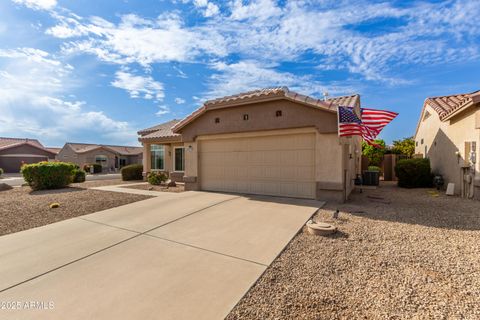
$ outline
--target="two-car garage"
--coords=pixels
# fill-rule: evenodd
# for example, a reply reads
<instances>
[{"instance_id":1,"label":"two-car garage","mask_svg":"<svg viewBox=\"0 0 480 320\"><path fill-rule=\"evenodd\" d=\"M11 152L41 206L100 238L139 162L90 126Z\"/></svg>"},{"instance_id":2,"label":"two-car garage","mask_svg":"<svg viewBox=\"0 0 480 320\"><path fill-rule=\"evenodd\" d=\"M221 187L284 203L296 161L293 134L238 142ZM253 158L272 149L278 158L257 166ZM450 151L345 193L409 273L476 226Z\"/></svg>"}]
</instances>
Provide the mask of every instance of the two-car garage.
<instances>
[{"instance_id":1,"label":"two-car garage","mask_svg":"<svg viewBox=\"0 0 480 320\"><path fill-rule=\"evenodd\" d=\"M315 132L293 134L287 131L273 134L259 132L237 135L220 135L199 137L199 181L201 190L232 192L306 198L315 198Z\"/></svg>"}]
</instances>

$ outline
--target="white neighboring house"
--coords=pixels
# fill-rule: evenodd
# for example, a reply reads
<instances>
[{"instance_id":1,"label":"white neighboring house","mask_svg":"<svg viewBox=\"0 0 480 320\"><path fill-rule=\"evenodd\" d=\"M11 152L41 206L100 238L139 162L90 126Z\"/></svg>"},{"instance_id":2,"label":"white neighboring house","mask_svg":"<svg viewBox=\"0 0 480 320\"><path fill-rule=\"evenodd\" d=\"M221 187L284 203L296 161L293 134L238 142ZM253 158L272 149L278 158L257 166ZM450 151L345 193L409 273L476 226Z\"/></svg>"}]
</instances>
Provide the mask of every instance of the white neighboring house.
<instances>
[{"instance_id":1,"label":"white neighboring house","mask_svg":"<svg viewBox=\"0 0 480 320\"><path fill-rule=\"evenodd\" d=\"M425 100L415 135L415 152L417 156L428 157L431 163L432 171L443 176L446 183L455 183L454 193L463 197L480 199L480 165L479 161L480 133L480 90L471 93L432 97Z\"/></svg>"}]
</instances>

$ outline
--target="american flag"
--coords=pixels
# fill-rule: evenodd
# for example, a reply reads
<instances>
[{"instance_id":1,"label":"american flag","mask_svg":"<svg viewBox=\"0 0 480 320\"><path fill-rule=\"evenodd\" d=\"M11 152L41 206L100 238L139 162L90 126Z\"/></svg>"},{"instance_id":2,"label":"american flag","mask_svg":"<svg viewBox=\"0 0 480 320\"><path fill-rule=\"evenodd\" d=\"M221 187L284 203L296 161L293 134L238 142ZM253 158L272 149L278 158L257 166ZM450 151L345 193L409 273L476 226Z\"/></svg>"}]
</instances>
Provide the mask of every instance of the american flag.
<instances>
[{"instance_id":1,"label":"american flag","mask_svg":"<svg viewBox=\"0 0 480 320\"><path fill-rule=\"evenodd\" d=\"M361 111L361 116L363 124L372 130L374 130L378 135L385 126L395 118L399 114L394 112L383 110L370 109L362 108Z\"/></svg>"},{"instance_id":2,"label":"american flag","mask_svg":"<svg viewBox=\"0 0 480 320\"><path fill-rule=\"evenodd\" d=\"M351 107L338 106L338 116L339 136L350 136L357 135L362 136L367 143L374 146L379 147L379 146L373 142L380 132L392 119L396 117L397 113L388 111L369 109L361 109L362 119L357 116Z\"/></svg>"}]
</instances>

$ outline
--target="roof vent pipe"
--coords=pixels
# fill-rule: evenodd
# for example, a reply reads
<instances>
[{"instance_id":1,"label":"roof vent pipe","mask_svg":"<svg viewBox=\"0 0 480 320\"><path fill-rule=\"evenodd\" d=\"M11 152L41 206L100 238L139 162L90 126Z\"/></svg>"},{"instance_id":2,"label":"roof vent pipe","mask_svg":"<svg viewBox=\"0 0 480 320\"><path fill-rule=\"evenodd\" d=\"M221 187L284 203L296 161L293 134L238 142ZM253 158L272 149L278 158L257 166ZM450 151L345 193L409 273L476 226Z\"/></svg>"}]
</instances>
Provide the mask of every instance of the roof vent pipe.
<instances>
[{"instance_id":1,"label":"roof vent pipe","mask_svg":"<svg viewBox=\"0 0 480 320\"><path fill-rule=\"evenodd\" d=\"M326 90L324 93L323 91L323 100L326 101L327 101L329 94Z\"/></svg>"}]
</instances>

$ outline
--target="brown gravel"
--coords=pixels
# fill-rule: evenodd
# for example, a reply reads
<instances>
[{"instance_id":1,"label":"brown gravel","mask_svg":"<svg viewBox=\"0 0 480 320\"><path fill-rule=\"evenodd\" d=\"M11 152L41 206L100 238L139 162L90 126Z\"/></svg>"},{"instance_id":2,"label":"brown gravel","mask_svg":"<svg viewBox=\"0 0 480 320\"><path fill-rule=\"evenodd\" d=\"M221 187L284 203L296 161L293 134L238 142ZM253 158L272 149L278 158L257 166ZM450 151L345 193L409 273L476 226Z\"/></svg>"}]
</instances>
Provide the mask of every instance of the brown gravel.
<instances>
[{"instance_id":1,"label":"brown gravel","mask_svg":"<svg viewBox=\"0 0 480 320\"><path fill-rule=\"evenodd\" d=\"M480 319L480 202L441 195L436 196L435 191L427 189L399 189L391 183L384 183L381 188L353 194L351 202L341 205L328 205L318 212L314 220L332 222L338 226L340 232L333 236L325 237L310 235L304 230L298 234L253 287L231 312L227 319L461 319ZM332 212L340 208L340 218L332 221Z\"/></svg>"},{"instance_id":2,"label":"brown gravel","mask_svg":"<svg viewBox=\"0 0 480 320\"><path fill-rule=\"evenodd\" d=\"M75 183L70 185L74 187L87 188L98 187L105 186L114 185L127 184L144 182L141 180L127 181L123 181L120 179L111 179L107 180L102 180L86 181L82 183Z\"/></svg>"},{"instance_id":3,"label":"brown gravel","mask_svg":"<svg viewBox=\"0 0 480 320\"><path fill-rule=\"evenodd\" d=\"M141 185L137 185L122 187L125 188L135 189L146 190L154 191L171 192L177 193L180 192L184 192L184 186L182 185L177 184L177 186L175 187L169 187L158 185L143 184Z\"/></svg>"},{"instance_id":4,"label":"brown gravel","mask_svg":"<svg viewBox=\"0 0 480 320\"><path fill-rule=\"evenodd\" d=\"M111 180L86 182L81 184L74 184L69 188L53 190L36 191L32 192L30 187L18 187L11 190L0 192L0 235L3 235L20 231L87 214L106 209L150 198L150 196L148 196L86 189L90 187L110 184L120 184L120 179L115 183ZM54 202L60 203L60 208L50 209L48 205Z\"/></svg>"}]
</instances>

